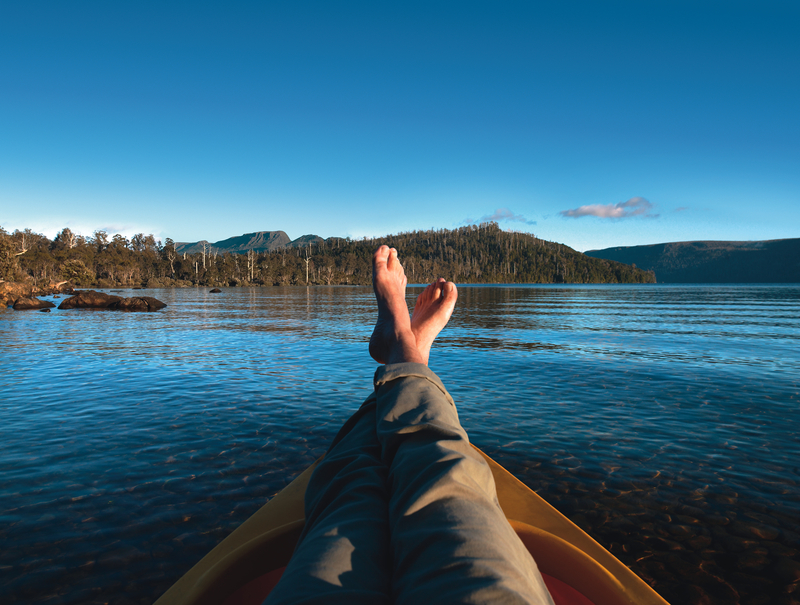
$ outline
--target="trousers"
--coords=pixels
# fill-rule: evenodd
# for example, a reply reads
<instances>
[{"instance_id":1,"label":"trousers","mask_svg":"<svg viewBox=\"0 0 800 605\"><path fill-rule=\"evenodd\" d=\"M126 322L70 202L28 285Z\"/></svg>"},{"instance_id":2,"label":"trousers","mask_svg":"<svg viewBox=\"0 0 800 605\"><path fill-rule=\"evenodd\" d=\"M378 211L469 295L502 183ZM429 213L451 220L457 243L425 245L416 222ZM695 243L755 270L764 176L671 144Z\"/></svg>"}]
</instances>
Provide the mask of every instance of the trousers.
<instances>
[{"instance_id":1,"label":"trousers","mask_svg":"<svg viewBox=\"0 0 800 605\"><path fill-rule=\"evenodd\" d=\"M534 561L505 518L498 502L493 476L487 463L470 445L454 403L438 376L423 364L403 363L383 366L376 371L373 392L337 434L328 451L312 475L305 496L306 525L284 575L263 605L311 603L375 604L388 603L419 605L430 603L553 603Z\"/></svg>"}]
</instances>

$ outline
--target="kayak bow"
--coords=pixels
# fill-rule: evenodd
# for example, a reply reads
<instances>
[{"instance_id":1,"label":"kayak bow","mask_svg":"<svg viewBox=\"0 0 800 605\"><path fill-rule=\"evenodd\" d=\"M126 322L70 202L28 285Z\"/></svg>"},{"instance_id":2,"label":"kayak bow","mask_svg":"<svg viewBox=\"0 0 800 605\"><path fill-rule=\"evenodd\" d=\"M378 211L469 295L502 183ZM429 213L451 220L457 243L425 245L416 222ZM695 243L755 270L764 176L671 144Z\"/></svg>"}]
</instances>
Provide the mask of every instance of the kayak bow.
<instances>
[{"instance_id":1,"label":"kayak bow","mask_svg":"<svg viewBox=\"0 0 800 605\"><path fill-rule=\"evenodd\" d=\"M499 502L510 523L533 556L557 605L669 605L653 589L587 534L491 458L476 448L486 459L494 475ZM259 605L279 579L292 554L304 524L303 501L306 487L317 462L315 462L218 545L185 574L157 601L155 605Z\"/></svg>"}]
</instances>

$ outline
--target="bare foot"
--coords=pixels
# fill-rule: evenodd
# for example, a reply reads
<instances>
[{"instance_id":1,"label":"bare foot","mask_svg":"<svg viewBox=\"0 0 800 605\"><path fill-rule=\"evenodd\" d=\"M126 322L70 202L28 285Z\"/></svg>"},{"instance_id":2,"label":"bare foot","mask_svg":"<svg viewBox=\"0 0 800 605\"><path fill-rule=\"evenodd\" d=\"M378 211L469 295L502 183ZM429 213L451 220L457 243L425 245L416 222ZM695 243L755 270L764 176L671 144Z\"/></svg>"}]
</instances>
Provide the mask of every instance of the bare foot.
<instances>
[{"instance_id":1,"label":"bare foot","mask_svg":"<svg viewBox=\"0 0 800 605\"><path fill-rule=\"evenodd\" d=\"M370 355L378 362L384 364L407 362L425 363L425 359L417 349L416 339L412 331L410 318L405 298L405 292L407 281L403 268L397 257L397 250L383 245L373 255L373 286L378 306L378 319L370 339L369 348Z\"/></svg>"},{"instance_id":2,"label":"bare foot","mask_svg":"<svg viewBox=\"0 0 800 605\"><path fill-rule=\"evenodd\" d=\"M418 296L411 320L411 328L415 337L417 348L427 365L431 347L436 337L448 322L454 309L458 295L457 288L453 282L448 282L442 278L432 283Z\"/></svg>"}]
</instances>

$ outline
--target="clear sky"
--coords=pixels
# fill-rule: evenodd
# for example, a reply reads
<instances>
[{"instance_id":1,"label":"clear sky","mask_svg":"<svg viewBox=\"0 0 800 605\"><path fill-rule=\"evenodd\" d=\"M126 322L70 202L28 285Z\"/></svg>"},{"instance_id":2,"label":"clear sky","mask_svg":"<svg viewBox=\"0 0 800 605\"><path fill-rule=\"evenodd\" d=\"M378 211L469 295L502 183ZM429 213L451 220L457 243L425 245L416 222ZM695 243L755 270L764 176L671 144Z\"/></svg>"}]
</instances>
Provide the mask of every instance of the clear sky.
<instances>
[{"instance_id":1,"label":"clear sky","mask_svg":"<svg viewBox=\"0 0 800 605\"><path fill-rule=\"evenodd\" d=\"M178 241L218 240L252 231L285 230L292 239L304 234L363 237L417 229L448 228L488 219L580 250L697 239L750 240L800 237L800 2L679 1L419 2L204 2L0 1L0 225L9 231L28 227L51 237L64 226L87 236L98 228L130 235L139 231Z\"/></svg>"}]
</instances>

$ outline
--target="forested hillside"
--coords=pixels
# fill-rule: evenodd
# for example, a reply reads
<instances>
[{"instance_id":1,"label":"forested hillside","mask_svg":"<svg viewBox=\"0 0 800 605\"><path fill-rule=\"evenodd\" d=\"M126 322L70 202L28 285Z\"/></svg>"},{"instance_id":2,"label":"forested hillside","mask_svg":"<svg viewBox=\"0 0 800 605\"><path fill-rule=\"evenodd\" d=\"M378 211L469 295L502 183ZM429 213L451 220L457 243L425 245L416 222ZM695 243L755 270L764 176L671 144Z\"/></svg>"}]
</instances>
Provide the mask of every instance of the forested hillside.
<instances>
[{"instance_id":1,"label":"forested hillside","mask_svg":"<svg viewBox=\"0 0 800 605\"><path fill-rule=\"evenodd\" d=\"M666 243L653 245L611 248L585 252L588 256L632 264L644 269L654 271L660 283L800 283L800 238L791 239L758 241L698 241Z\"/></svg>"},{"instance_id":2,"label":"forested hillside","mask_svg":"<svg viewBox=\"0 0 800 605\"><path fill-rule=\"evenodd\" d=\"M427 283L440 276L461 283L647 283L656 281L654 275L617 262L591 258L563 245L542 240L528 234L502 231L495 222L450 230L416 231L372 239L351 240L346 238L310 239L306 246L259 252L248 250L245 254L215 252L211 247L190 253L184 252L169 238L163 244L151 235L138 234L131 239L97 230L89 239L63 229L53 240L27 230L9 234L0 227L0 279L10 281L32 281L41 286L66 280L77 286L115 287L124 286L164 287L197 285L212 286L335 284L371 284L371 255L378 245L385 243L398 249L410 283Z\"/></svg>"}]
</instances>

